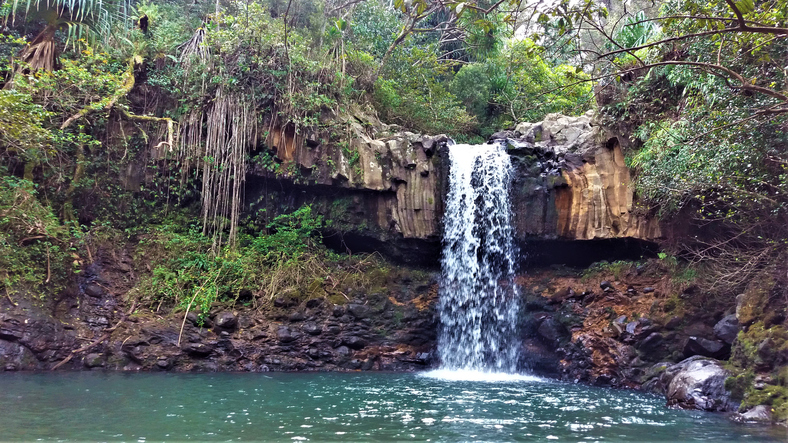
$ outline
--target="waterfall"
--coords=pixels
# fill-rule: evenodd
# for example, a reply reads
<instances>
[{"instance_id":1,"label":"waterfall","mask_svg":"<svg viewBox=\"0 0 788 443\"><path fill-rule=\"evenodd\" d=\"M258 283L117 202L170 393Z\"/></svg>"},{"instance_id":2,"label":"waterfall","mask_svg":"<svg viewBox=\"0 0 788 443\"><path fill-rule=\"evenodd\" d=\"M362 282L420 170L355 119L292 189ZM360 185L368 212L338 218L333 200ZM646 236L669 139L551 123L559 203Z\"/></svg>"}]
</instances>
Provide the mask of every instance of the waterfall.
<instances>
[{"instance_id":1,"label":"waterfall","mask_svg":"<svg viewBox=\"0 0 788 443\"><path fill-rule=\"evenodd\" d=\"M513 277L517 252L512 242L513 234L509 189L512 167L504 146L499 144L469 145L458 144L449 147L450 169L449 186L444 223L442 274L439 307L441 326L438 344L438 352L445 369L497 372L515 372L517 364L516 326L518 307Z\"/></svg>"}]
</instances>

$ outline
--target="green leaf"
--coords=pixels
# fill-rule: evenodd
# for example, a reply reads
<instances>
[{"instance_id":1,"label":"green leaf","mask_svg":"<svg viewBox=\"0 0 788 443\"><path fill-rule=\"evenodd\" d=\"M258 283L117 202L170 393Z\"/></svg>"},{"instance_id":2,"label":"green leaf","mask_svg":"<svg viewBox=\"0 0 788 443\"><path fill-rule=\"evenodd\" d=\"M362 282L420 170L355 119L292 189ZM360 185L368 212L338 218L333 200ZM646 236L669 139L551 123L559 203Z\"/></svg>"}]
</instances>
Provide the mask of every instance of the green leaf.
<instances>
[{"instance_id":1,"label":"green leaf","mask_svg":"<svg viewBox=\"0 0 788 443\"><path fill-rule=\"evenodd\" d=\"M754 1L752 0L741 0L735 3L736 6L742 14L753 12L755 9Z\"/></svg>"}]
</instances>

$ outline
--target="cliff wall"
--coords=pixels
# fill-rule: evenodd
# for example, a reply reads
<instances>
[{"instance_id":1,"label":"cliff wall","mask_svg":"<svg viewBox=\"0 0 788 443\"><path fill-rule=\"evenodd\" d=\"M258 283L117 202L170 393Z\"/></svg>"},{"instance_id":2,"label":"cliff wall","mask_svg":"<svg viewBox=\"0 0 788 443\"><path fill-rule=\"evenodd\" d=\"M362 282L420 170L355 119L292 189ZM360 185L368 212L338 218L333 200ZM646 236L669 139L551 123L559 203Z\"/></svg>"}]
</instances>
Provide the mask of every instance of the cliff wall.
<instances>
[{"instance_id":1,"label":"cliff wall","mask_svg":"<svg viewBox=\"0 0 788 443\"><path fill-rule=\"evenodd\" d=\"M410 262L435 263L440 251L440 235L449 164L446 152L451 141L445 136L425 136L399 130L396 126L383 125L372 117L359 113L345 121L347 140L342 143L327 142L331 137L318 134L295 136L292 128L277 128L269 133L266 144L281 165L276 168L255 166L248 179L247 202L252 213L265 206L267 215L308 202L316 206L329 222L329 243L336 233L335 246L361 252L380 251L389 256ZM541 123L521 123L515 130L494 134L490 141L506 143L515 165L512 190L513 209L517 240L521 242L633 239L651 241L660 237L660 226L654 218L636 214L630 173L616 137L608 135L593 123L590 115L573 117L551 114Z\"/></svg>"}]
</instances>

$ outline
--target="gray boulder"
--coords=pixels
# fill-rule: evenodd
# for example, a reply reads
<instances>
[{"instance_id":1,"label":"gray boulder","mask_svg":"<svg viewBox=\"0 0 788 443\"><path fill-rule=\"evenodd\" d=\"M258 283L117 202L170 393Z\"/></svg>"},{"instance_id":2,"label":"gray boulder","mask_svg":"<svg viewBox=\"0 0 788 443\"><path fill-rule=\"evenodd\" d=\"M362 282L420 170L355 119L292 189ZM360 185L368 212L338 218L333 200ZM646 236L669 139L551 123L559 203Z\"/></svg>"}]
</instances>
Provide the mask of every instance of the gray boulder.
<instances>
[{"instance_id":1,"label":"gray boulder","mask_svg":"<svg viewBox=\"0 0 788 443\"><path fill-rule=\"evenodd\" d=\"M722 412L738 410L738 404L732 400L730 392L725 389L725 381L730 375L719 360L698 356L694 356L666 369L663 376L670 380L667 386L667 402L668 406L686 409L693 409Z\"/></svg>"},{"instance_id":2,"label":"gray boulder","mask_svg":"<svg viewBox=\"0 0 788 443\"><path fill-rule=\"evenodd\" d=\"M347 311L355 318L360 320L369 316L370 310L368 306L359 304L349 304L347 307Z\"/></svg>"},{"instance_id":3,"label":"gray boulder","mask_svg":"<svg viewBox=\"0 0 788 443\"><path fill-rule=\"evenodd\" d=\"M758 405L743 413L736 413L732 418L736 421L743 422L772 423L772 408L767 405Z\"/></svg>"},{"instance_id":4,"label":"gray boulder","mask_svg":"<svg viewBox=\"0 0 788 443\"><path fill-rule=\"evenodd\" d=\"M717 358L725 356L729 351L729 347L720 341L710 340L700 337L690 336L686 342L683 351L685 357L689 357L697 355L701 356Z\"/></svg>"},{"instance_id":5,"label":"gray boulder","mask_svg":"<svg viewBox=\"0 0 788 443\"><path fill-rule=\"evenodd\" d=\"M736 338L740 329L740 326L735 314L731 314L720 320L714 327L714 333L717 338L728 344L732 344Z\"/></svg>"},{"instance_id":6,"label":"gray boulder","mask_svg":"<svg viewBox=\"0 0 788 443\"><path fill-rule=\"evenodd\" d=\"M289 328L284 326L277 327L277 337L280 342L285 343L289 343L295 341L299 338L299 334L295 331L294 331Z\"/></svg>"},{"instance_id":7,"label":"gray boulder","mask_svg":"<svg viewBox=\"0 0 788 443\"><path fill-rule=\"evenodd\" d=\"M214 322L216 327L227 330L232 330L236 328L237 324L237 317L233 312L225 311L218 314L217 315Z\"/></svg>"}]
</instances>

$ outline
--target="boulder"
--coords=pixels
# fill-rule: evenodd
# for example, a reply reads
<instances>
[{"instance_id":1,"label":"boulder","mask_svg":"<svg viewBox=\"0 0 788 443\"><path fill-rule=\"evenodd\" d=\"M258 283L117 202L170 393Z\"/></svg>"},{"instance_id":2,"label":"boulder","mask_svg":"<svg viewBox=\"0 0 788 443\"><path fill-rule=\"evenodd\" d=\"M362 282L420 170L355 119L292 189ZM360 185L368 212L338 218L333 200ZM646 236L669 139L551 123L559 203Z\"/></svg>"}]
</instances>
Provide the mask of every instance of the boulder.
<instances>
[{"instance_id":1,"label":"boulder","mask_svg":"<svg viewBox=\"0 0 788 443\"><path fill-rule=\"evenodd\" d=\"M690 336L686 342L683 351L684 356L687 357L698 355L707 357L718 358L725 356L729 351L729 347L720 341L711 340L700 337Z\"/></svg>"},{"instance_id":2,"label":"boulder","mask_svg":"<svg viewBox=\"0 0 788 443\"><path fill-rule=\"evenodd\" d=\"M351 349L359 350L365 347L367 343L364 339L357 336L350 336L342 339L342 344L346 346Z\"/></svg>"},{"instance_id":3,"label":"boulder","mask_svg":"<svg viewBox=\"0 0 788 443\"><path fill-rule=\"evenodd\" d=\"M567 333L566 329L559 321L552 317L545 317L542 321L537 329L537 333L540 338L548 344L558 346L561 340Z\"/></svg>"},{"instance_id":4,"label":"boulder","mask_svg":"<svg viewBox=\"0 0 788 443\"><path fill-rule=\"evenodd\" d=\"M740 329L738 321L735 314L727 315L714 326L714 333L717 338L730 345L736 338Z\"/></svg>"},{"instance_id":5,"label":"boulder","mask_svg":"<svg viewBox=\"0 0 788 443\"><path fill-rule=\"evenodd\" d=\"M302 326L302 330L306 333L313 336L320 335L322 332L322 328L318 325L313 322L307 322Z\"/></svg>"},{"instance_id":6,"label":"boulder","mask_svg":"<svg viewBox=\"0 0 788 443\"><path fill-rule=\"evenodd\" d=\"M102 367L105 363L103 354L98 353L90 353L84 357L83 362L85 367L89 368Z\"/></svg>"},{"instance_id":7,"label":"boulder","mask_svg":"<svg viewBox=\"0 0 788 443\"><path fill-rule=\"evenodd\" d=\"M758 405L743 413L737 413L732 417L735 421L751 423L772 423L772 408L767 405Z\"/></svg>"},{"instance_id":8,"label":"boulder","mask_svg":"<svg viewBox=\"0 0 788 443\"><path fill-rule=\"evenodd\" d=\"M731 374L725 369L720 361L710 358L696 356L687 359L666 369L664 376L668 377L670 381L667 385L667 402L668 406L686 409L693 409L722 412L733 411L738 408L738 404L732 400L730 392L725 389L725 381Z\"/></svg>"},{"instance_id":9,"label":"boulder","mask_svg":"<svg viewBox=\"0 0 788 443\"><path fill-rule=\"evenodd\" d=\"M99 298L103 296L104 292L103 288L99 285L95 283L91 283L86 285L84 289L84 293L90 297Z\"/></svg>"},{"instance_id":10,"label":"boulder","mask_svg":"<svg viewBox=\"0 0 788 443\"><path fill-rule=\"evenodd\" d=\"M654 332L650 334L639 344L638 349L644 352L652 351L661 345L664 341L664 337L658 332Z\"/></svg>"},{"instance_id":11,"label":"boulder","mask_svg":"<svg viewBox=\"0 0 788 443\"><path fill-rule=\"evenodd\" d=\"M345 346L339 346L336 350L336 352L339 356L344 357L345 357L351 354L351 352L349 348Z\"/></svg>"},{"instance_id":12,"label":"boulder","mask_svg":"<svg viewBox=\"0 0 788 443\"><path fill-rule=\"evenodd\" d=\"M671 330L675 329L680 325L681 325L682 321L681 317L675 316L674 316L664 325L665 329Z\"/></svg>"},{"instance_id":13,"label":"boulder","mask_svg":"<svg viewBox=\"0 0 788 443\"><path fill-rule=\"evenodd\" d=\"M181 350L189 355L193 357L200 358L206 357L212 353L214 349L214 346L202 343L186 343L181 345Z\"/></svg>"},{"instance_id":14,"label":"boulder","mask_svg":"<svg viewBox=\"0 0 788 443\"><path fill-rule=\"evenodd\" d=\"M280 342L285 343L289 343L294 341L298 339L299 337L298 333L285 326L280 326L277 330L277 337Z\"/></svg>"},{"instance_id":15,"label":"boulder","mask_svg":"<svg viewBox=\"0 0 788 443\"><path fill-rule=\"evenodd\" d=\"M199 314L191 310L186 316L186 318L190 323L196 327L212 327L213 323L210 319L206 317L201 319Z\"/></svg>"},{"instance_id":16,"label":"boulder","mask_svg":"<svg viewBox=\"0 0 788 443\"><path fill-rule=\"evenodd\" d=\"M353 303L348 305L347 308L348 313L352 315L355 319L363 319L367 317L370 312L370 308L365 305L357 304Z\"/></svg>"},{"instance_id":17,"label":"boulder","mask_svg":"<svg viewBox=\"0 0 788 443\"><path fill-rule=\"evenodd\" d=\"M217 314L214 320L214 325L218 328L226 330L232 330L236 328L237 324L237 319L236 315L232 312L228 311L224 311L218 314Z\"/></svg>"},{"instance_id":18,"label":"boulder","mask_svg":"<svg viewBox=\"0 0 788 443\"><path fill-rule=\"evenodd\" d=\"M293 312L289 317L289 321L294 322L299 322L305 320L305 315L301 312Z\"/></svg>"}]
</instances>

